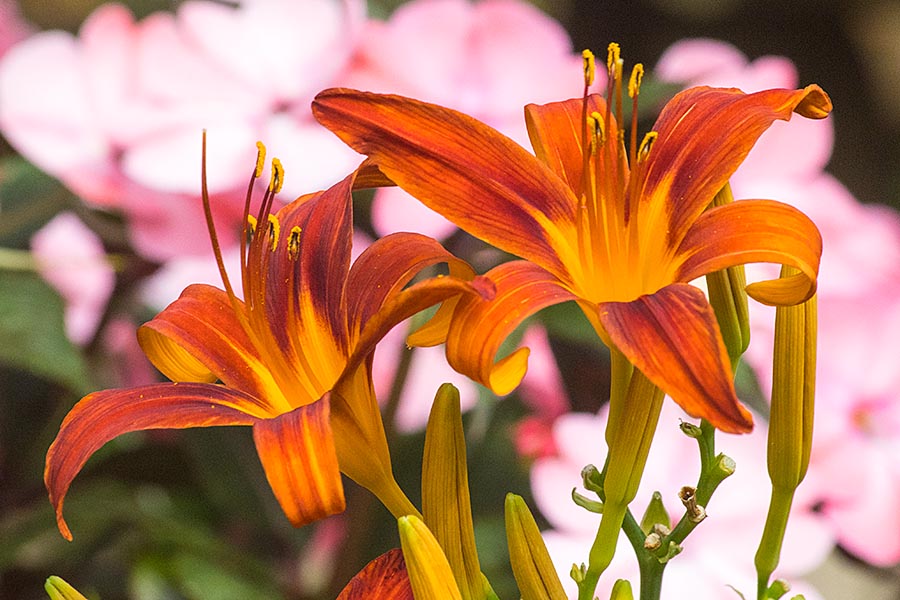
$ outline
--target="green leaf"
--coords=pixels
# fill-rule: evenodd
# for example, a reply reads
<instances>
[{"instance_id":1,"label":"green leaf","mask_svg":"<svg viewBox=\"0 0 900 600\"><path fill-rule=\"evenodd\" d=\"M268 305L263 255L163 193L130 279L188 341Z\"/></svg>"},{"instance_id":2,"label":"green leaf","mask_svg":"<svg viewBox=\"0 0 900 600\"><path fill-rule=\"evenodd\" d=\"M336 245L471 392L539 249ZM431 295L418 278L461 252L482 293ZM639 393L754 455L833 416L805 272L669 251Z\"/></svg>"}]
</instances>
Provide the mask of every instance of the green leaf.
<instances>
[{"instance_id":1,"label":"green leaf","mask_svg":"<svg viewBox=\"0 0 900 600\"><path fill-rule=\"evenodd\" d=\"M91 388L89 375L81 352L66 336L63 319L63 302L56 292L36 274L31 273L0 271L0 362L15 368L23 370L62 385L77 393L87 393Z\"/></svg>"}]
</instances>

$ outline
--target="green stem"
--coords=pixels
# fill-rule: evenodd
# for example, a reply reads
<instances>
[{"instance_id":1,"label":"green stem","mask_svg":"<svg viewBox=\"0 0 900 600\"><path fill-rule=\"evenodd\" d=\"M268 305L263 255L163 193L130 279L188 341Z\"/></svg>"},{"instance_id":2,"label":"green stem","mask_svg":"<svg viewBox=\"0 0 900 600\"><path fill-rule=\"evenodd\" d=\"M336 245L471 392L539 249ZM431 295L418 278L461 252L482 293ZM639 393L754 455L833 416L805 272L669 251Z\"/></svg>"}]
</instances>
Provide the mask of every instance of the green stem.
<instances>
[{"instance_id":1,"label":"green stem","mask_svg":"<svg viewBox=\"0 0 900 600\"><path fill-rule=\"evenodd\" d=\"M755 558L755 564L758 576L757 595L758 600L766 600L770 577L779 563L781 549L794 494L794 488L773 487L767 517L762 537Z\"/></svg>"},{"instance_id":2,"label":"green stem","mask_svg":"<svg viewBox=\"0 0 900 600\"><path fill-rule=\"evenodd\" d=\"M646 536L630 510L627 509L622 528L633 548L638 562L640 575L640 600L659 600L661 594L663 573L666 563L662 562L644 547Z\"/></svg>"}]
</instances>

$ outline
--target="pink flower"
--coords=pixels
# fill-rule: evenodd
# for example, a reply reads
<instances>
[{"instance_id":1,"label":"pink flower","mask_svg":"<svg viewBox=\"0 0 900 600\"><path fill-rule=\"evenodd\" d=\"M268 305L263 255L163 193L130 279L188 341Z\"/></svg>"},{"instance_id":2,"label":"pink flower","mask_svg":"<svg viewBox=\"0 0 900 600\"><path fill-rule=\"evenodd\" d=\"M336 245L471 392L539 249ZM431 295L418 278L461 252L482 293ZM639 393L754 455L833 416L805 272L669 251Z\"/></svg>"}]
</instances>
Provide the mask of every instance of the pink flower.
<instances>
[{"instance_id":1,"label":"pink flower","mask_svg":"<svg viewBox=\"0 0 900 600\"><path fill-rule=\"evenodd\" d=\"M784 124L765 135L732 181L736 197L778 197L797 206L812 218L822 233L824 245L818 288L819 328L815 437L809 472L802 488L815 497L843 547L868 562L883 566L900 562L900 538L883 533L900 527L900 375L896 362L900 347L900 215L887 207L861 204L837 181L823 170L833 144L828 119L818 130L798 121ZM750 63L731 46L706 40L690 40L674 45L662 58L657 72L671 79L749 87L790 86L797 82L793 67L784 59L766 57ZM759 376L763 390L770 389L774 318L772 310L751 303L752 342L745 358ZM774 274L771 265L760 265L748 270L748 279Z\"/></svg>"},{"instance_id":2,"label":"pink flower","mask_svg":"<svg viewBox=\"0 0 900 600\"><path fill-rule=\"evenodd\" d=\"M33 31L31 25L24 21L20 14L15 0L0 0L0 56L6 53L7 50L17 43L30 35Z\"/></svg>"},{"instance_id":3,"label":"pink flower","mask_svg":"<svg viewBox=\"0 0 900 600\"><path fill-rule=\"evenodd\" d=\"M475 3L464 0L415 0L398 8L388 22L369 21L363 35L355 66L349 77L351 87L373 91L397 93L457 109L479 119L530 148L521 111L528 102L543 103L581 94L583 85L581 57L573 53L571 41L563 28L530 4L517 0L485 0ZM395 231L415 231L443 239L454 231L455 227L398 189L390 188L377 192L372 211L373 224L380 235Z\"/></svg>"},{"instance_id":4,"label":"pink flower","mask_svg":"<svg viewBox=\"0 0 900 600\"><path fill-rule=\"evenodd\" d=\"M224 232L234 231L242 210L245 186L256 157L256 139L270 139L270 149L297 168L286 177L286 196L327 186L354 167L360 159L314 122L308 107L310 97L323 86L332 84L350 56L361 16L360 1L317 0L304 2L254 0L234 9L219 3L196 1L182 4L177 15L158 13L136 23L126 8L116 4L103 5L84 23L78 37L59 31L40 32L10 51L0 65L0 128L9 141L21 153L93 205L121 211L130 224L134 246L147 257L161 261L186 253L208 253L208 241L196 232L205 229L199 198L200 130L209 129L209 186Z\"/></svg>"},{"instance_id":5,"label":"pink flower","mask_svg":"<svg viewBox=\"0 0 900 600\"><path fill-rule=\"evenodd\" d=\"M72 341L80 345L87 344L94 336L115 284L115 276L99 238L72 213L61 213L32 236L31 246L41 274L59 293L65 301L65 322L67 334Z\"/></svg>"},{"instance_id":6,"label":"pink flower","mask_svg":"<svg viewBox=\"0 0 900 600\"><path fill-rule=\"evenodd\" d=\"M752 434L741 436L717 435L717 449L737 461L737 471L722 483L707 508L708 518L684 541L684 550L667 565L663 581L663 599L683 598L689 589L691 599L726 600L736 597L729 584L752 596L756 579L753 559L765 520L770 489L765 464L766 436L765 428L757 427ZM580 487L580 471L587 464L601 465L606 452L603 438L607 416L605 408L597 416L581 413L569 413L556 421L553 432L559 456L537 460L531 472L532 490L539 509L553 527L543 535L562 581L569 585L568 572L572 565L586 561L599 518L574 504L570 497L571 488L578 487L581 494L597 499ZM683 435L678 428L680 420L691 420L673 403L666 402L664 407L639 491L631 507L636 519L640 519L653 491L660 491L674 523L684 513L676 494L683 485L695 485L699 469L699 455L696 441ZM796 579L821 564L833 546L833 535L825 522L812 511L812 502L806 496L798 496L788 528L778 576L786 579L810 599L819 596ZM639 581L637 566L627 541L623 538L610 570L601 579L598 597L608 597L612 583L618 578L627 578L637 588Z\"/></svg>"}]
</instances>

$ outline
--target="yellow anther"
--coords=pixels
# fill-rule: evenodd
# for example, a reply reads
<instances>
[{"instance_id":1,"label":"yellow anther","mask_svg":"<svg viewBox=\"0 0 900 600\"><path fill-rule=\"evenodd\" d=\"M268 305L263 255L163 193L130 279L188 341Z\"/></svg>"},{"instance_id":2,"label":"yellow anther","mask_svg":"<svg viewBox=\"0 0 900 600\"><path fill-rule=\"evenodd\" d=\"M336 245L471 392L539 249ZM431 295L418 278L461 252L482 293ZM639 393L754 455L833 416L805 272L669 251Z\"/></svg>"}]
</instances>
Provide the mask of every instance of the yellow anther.
<instances>
[{"instance_id":1,"label":"yellow anther","mask_svg":"<svg viewBox=\"0 0 900 600\"><path fill-rule=\"evenodd\" d=\"M644 69L642 63L638 63L634 65L630 78L628 86L628 94L630 98L634 98L638 95L644 73Z\"/></svg>"},{"instance_id":2,"label":"yellow anther","mask_svg":"<svg viewBox=\"0 0 900 600\"><path fill-rule=\"evenodd\" d=\"M595 145L604 143L606 140L605 123L603 117L600 113L595 111L590 114L588 123L591 128L593 137L592 141Z\"/></svg>"},{"instance_id":3,"label":"yellow anther","mask_svg":"<svg viewBox=\"0 0 900 600\"><path fill-rule=\"evenodd\" d=\"M607 69L612 76L614 73L613 69L616 64L620 62L620 45L614 42L608 45Z\"/></svg>"},{"instance_id":4,"label":"yellow anther","mask_svg":"<svg viewBox=\"0 0 900 600\"><path fill-rule=\"evenodd\" d=\"M585 85L587 88L593 84L595 77L595 58L593 53L589 49L585 49L582 53Z\"/></svg>"},{"instance_id":5,"label":"yellow anther","mask_svg":"<svg viewBox=\"0 0 900 600\"><path fill-rule=\"evenodd\" d=\"M270 247L273 252L276 250L280 231L280 223L275 215L270 213L268 216L268 232Z\"/></svg>"},{"instance_id":6,"label":"yellow anther","mask_svg":"<svg viewBox=\"0 0 900 600\"><path fill-rule=\"evenodd\" d=\"M247 214L247 226L248 232L251 236L256 231L257 225L257 219L252 215Z\"/></svg>"},{"instance_id":7,"label":"yellow anther","mask_svg":"<svg viewBox=\"0 0 900 600\"><path fill-rule=\"evenodd\" d=\"M302 229L298 226L294 226L291 230L288 241L288 255L291 260L296 260L299 255L300 247L300 237Z\"/></svg>"},{"instance_id":8,"label":"yellow anther","mask_svg":"<svg viewBox=\"0 0 900 600\"><path fill-rule=\"evenodd\" d=\"M283 185L284 171L281 162L278 158L273 158L272 163L272 171L269 188L273 193L279 193Z\"/></svg>"},{"instance_id":9,"label":"yellow anther","mask_svg":"<svg viewBox=\"0 0 900 600\"><path fill-rule=\"evenodd\" d=\"M655 131L651 131L646 133L639 147L638 154L638 160L644 160L649 153L653 144L659 134Z\"/></svg>"},{"instance_id":10,"label":"yellow anther","mask_svg":"<svg viewBox=\"0 0 900 600\"><path fill-rule=\"evenodd\" d=\"M261 175L263 170L266 153L266 146L260 141L256 141L257 151L257 157L254 178L258 179Z\"/></svg>"}]
</instances>

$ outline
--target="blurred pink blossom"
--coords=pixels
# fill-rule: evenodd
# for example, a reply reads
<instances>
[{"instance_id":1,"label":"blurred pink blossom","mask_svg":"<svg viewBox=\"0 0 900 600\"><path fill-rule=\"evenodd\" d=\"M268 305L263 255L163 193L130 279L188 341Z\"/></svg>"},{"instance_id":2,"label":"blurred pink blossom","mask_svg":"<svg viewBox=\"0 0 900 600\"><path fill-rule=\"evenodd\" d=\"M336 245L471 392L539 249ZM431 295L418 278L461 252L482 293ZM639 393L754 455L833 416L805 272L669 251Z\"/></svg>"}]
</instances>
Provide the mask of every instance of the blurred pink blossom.
<instances>
[{"instance_id":1,"label":"blurred pink blossom","mask_svg":"<svg viewBox=\"0 0 900 600\"><path fill-rule=\"evenodd\" d=\"M33 33L33 28L21 17L16 0L0 0L0 58L10 48Z\"/></svg>"},{"instance_id":2,"label":"blurred pink blossom","mask_svg":"<svg viewBox=\"0 0 900 600\"><path fill-rule=\"evenodd\" d=\"M31 246L40 273L59 293L65 301L65 322L67 335L75 344L86 345L94 336L115 284L115 275L99 238L72 213L60 213L31 237Z\"/></svg>"},{"instance_id":3,"label":"blurred pink blossom","mask_svg":"<svg viewBox=\"0 0 900 600\"><path fill-rule=\"evenodd\" d=\"M736 198L771 197L793 204L810 216L822 233L824 246L818 286L819 310L816 429L809 473L801 489L813 494L844 548L870 563L884 566L900 562L900 538L883 533L900 528L900 372L897 368L900 341L900 215L885 206L860 204L834 177L822 171L833 145L830 120L817 123L795 120L766 133L732 181ZM794 87L797 83L796 72L787 60L768 56L751 62L730 45L706 40L690 40L675 45L661 58L657 73L672 80L735 86L751 91L760 87ZM770 389L774 325L774 311L751 302L752 339L746 359L759 375L763 391ZM748 270L748 280L777 276L777 267L757 264Z\"/></svg>"},{"instance_id":4,"label":"blurred pink blossom","mask_svg":"<svg viewBox=\"0 0 900 600\"><path fill-rule=\"evenodd\" d=\"M271 150L297 169L286 178L285 198L333 183L358 163L360 159L314 122L308 107L312 94L335 81L349 59L362 16L362 1L314 0L252 0L237 7L199 0L182 3L177 14L157 13L137 23L124 6L109 3L97 9L83 25L77 37L57 30L39 33L13 48L0 63L0 130L18 151L95 206L121 211L128 221L136 249L148 257L161 262L185 253L207 253L208 247L199 199L200 133L209 129L209 186L224 232L231 233L240 217L246 184L255 162L256 139L267 139Z\"/></svg>"},{"instance_id":5,"label":"blurred pink blossom","mask_svg":"<svg viewBox=\"0 0 900 600\"><path fill-rule=\"evenodd\" d=\"M583 88L581 55L573 53L571 40L561 25L531 5L521 0L485 0L474 3L464 0L414 0L397 9L388 22L368 21L349 80L351 86L371 91L397 93L460 110L492 126L530 149L523 116L523 107L528 103L543 103L580 96ZM449 236L457 228L396 188L378 190L372 209L373 226L380 235L396 231L413 231L440 238Z\"/></svg>"},{"instance_id":6,"label":"blurred pink blossom","mask_svg":"<svg viewBox=\"0 0 900 600\"><path fill-rule=\"evenodd\" d=\"M688 589L693 600L730 600L736 597L730 585L752 597L756 582L753 560L765 520L770 490L765 461L766 431L758 426L753 433L743 436L717 435L717 449L735 460L737 471L722 483L707 508L708 518L684 541L684 550L667 565L664 576L662 599L683 599ZM586 562L600 518L575 505L569 495L576 486L585 497L597 498L580 487L580 471L587 463L602 466L605 454L604 433L608 411L604 409L597 415L570 413L559 418L552 429L559 455L537 460L531 472L532 489L537 506L553 527L543 535L561 578L571 593L575 588L568 575L571 565ZM680 421L691 419L673 403L665 402L639 491L631 507L636 519L640 519L653 491L660 491L673 523L684 513L676 494L683 485L695 485L699 470L699 454L696 441L682 434L678 426ZM820 516L813 512L811 499L800 494L795 502L784 545L781 563L776 575L786 579L809 599L820 597L810 587L797 579L821 564L833 546L833 534ZM629 579L637 590L639 582L637 565L627 539L622 536L613 563L601 580L598 597L608 597L612 582L619 578Z\"/></svg>"}]
</instances>

